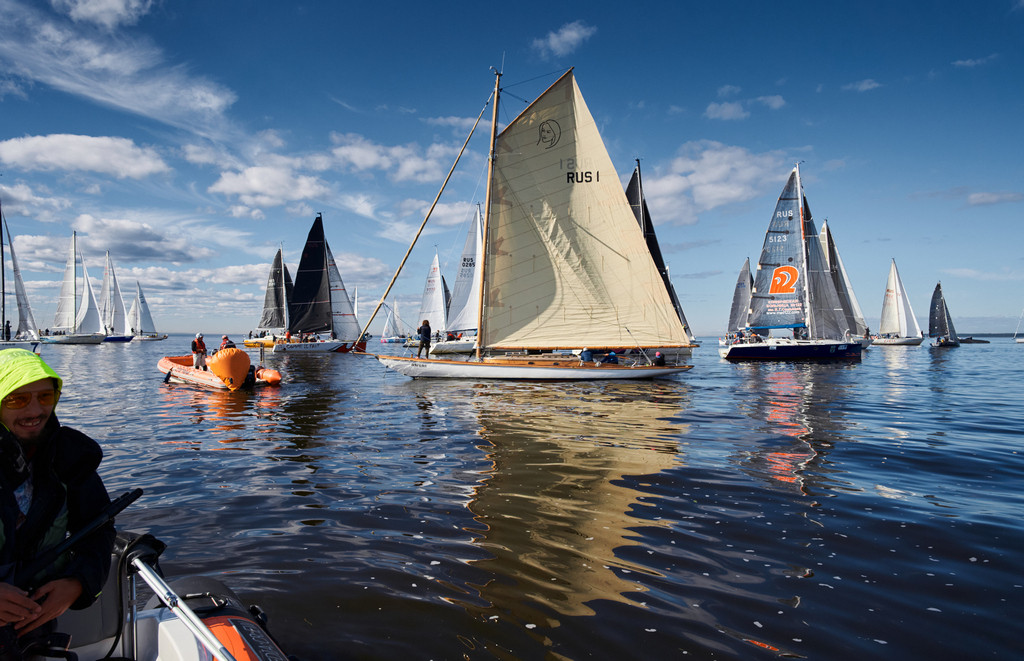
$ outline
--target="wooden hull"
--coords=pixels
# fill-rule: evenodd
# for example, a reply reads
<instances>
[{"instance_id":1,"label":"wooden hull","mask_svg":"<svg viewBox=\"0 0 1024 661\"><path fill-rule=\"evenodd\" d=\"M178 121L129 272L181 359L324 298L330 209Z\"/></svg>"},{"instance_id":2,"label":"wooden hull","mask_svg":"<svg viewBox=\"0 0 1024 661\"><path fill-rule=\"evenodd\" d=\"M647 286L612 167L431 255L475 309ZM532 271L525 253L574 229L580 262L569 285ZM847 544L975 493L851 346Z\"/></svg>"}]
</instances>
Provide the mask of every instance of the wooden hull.
<instances>
[{"instance_id":1,"label":"wooden hull","mask_svg":"<svg viewBox=\"0 0 1024 661\"><path fill-rule=\"evenodd\" d=\"M873 339L873 345L886 346L917 346L922 344L924 337L907 337L877 338L877 337Z\"/></svg>"},{"instance_id":2,"label":"wooden hull","mask_svg":"<svg viewBox=\"0 0 1024 661\"><path fill-rule=\"evenodd\" d=\"M574 356L556 360L541 359L531 360L527 357L520 359L488 359L482 362L438 359L422 359L372 354L383 366L413 378L450 378L473 379L528 380L605 380L642 379L673 375L691 369L693 365L665 366L596 364L592 363L583 364Z\"/></svg>"},{"instance_id":3,"label":"wooden hull","mask_svg":"<svg viewBox=\"0 0 1024 661\"><path fill-rule=\"evenodd\" d=\"M719 352L722 357L731 361L821 361L844 360L860 360L863 346L855 341L809 340L797 340L782 338L769 338L758 342L739 342L720 346Z\"/></svg>"}]
</instances>

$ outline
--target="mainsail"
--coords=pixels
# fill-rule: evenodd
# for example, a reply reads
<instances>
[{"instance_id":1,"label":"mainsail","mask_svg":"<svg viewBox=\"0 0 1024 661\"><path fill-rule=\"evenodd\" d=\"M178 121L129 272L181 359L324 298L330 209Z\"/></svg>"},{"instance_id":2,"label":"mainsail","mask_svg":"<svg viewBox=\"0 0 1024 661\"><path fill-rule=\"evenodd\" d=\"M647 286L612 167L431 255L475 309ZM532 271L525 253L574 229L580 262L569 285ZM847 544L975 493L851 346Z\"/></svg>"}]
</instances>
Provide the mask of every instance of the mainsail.
<instances>
[{"instance_id":1,"label":"mainsail","mask_svg":"<svg viewBox=\"0 0 1024 661\"><path fill-rule=\"evenodd\" d=\"M360 334L351 303L324 234L322 215L318 213L305 242L288 305L288 330L294 334L327 332L333 334L335 338L347 342L354 341Z\"/></svg>"},{"instance_id":2,"label":"mainsail","mask_svg":"<svg viewBox=\"0 0 1024 661\"><path fill-rule=\"evenodd\" d=\"M80 335L103 334L98 307L81 253L77 250L77 233L73 232L70 248L58 301L53 328L69 335ZM83 286L80 294L78 290L77 268L81 263Z\"/></svg>"},{"instance_id":3,"label":"mainsail","mask_svg":"<svg viewBox=\"0 0 1024 661\"><path fill-rule=\"evenodd\" d=\"M478 267L483 247L483 220L479 208L468 230L459 268L454 285L449 309L450 315L446 329L456 332L475 331L478 323L481 280L482 272Z\"/></svg>"},{"instance_id":4,"label":"mainsail","mask_svg":"<svg viewBox=\"0 0 1024 661\"><path fill-rule=\"evenodd\" d=\"M917 337L922 333L893 259L887 281L878 333L882 335L894 335L900 337Z\"/></svg>"},{"instance_id":5,"label":"mainsail","mask_svg":"<svg viewBox=\"0 0 1024 661\"><path fill-rule=\"evenodd\" d=\"M135 336L156 334L155 324L149 307L138 280L136 286L136 296L130 308L127 316L130 332Z\"/></svg>"},{"instance_id":6,"label":"mainsail","mask_svg":"<svg viewBox=\"0 0 1024 661\"><path fill-rule=\"evenodd\" d=\"M424 320L428 320L434 332L443 332L448 329L447 311L451 297L440 271L438 255L435 253L424 287L417 325Z\"/></svg>"},{"instance_id":7,"label":"mainsail","mask_svg":"<svg viewBox=\"0 0 1024 661\"><path fill-rule=\"evenodd\" d=\"M282 250L279 248L273 260L268 279L263 310L257 328L270 330L287 328L287 306L292 294L293 287L291 278L287 268L283 261Z\"/></svg>"},{"instance_id":8,"label":"mainsail","mask_svg":"<svg viewBox=\"0 0 1024 661\"><path fill-rule=\"evenodd\" d=\"M848 328L817 233L799 177L799 167L795 167L782 191L767 230L754 281L748 326L755 329L806 328L809 339L843 339Z\"/></svg>"},{"instance_id":9,"label":"mainsail","mask_svg":"<svg viewBox=\"0 0 1024 661\"><path fill-rule=\"evenodd\" d=\"M109 251L107 251L103 279L98 303L101 322L105 333L109 335L129 335L129 328L126 324L126 312L121 292L117 281Z\"/></svg>"},{"instance_id":10,"label":"mainsail","mask_svg":"<svg viewBox=\"0 0 1024 661\"><path fill-rule=\"evenodd\" d=\"M747 316L749 311L753 281L750 271L749 258L747 258L744 263L738 276L734 292L727 331L730 334L736 333L747 327Z\"/></svg>"},{"instance_id":11,"label":"mainsail","mask_svg":"<svg viewBox=\"0 0 1024 661\"><path fill-rule=\"evenodd\" d=\"M570 69L496 137L489 189L491 193L485 230L484 281L485 289L480 329L481 345L495 349L539 349L565 347L684 346L690 343L622 189L620 181Z\"/></svg>"},{"instance_id":12,"label":"mainsail","mask_svg":"<svg viewBox=\"0 0 1024 661\"><path fill-rule=\"evenodd\" d=\"M641 229L652 257L664 283L675 310L688 336L692 337L692 333L671 280L668 268L665 263L651 218L643 191L640 171L639 158L636 167L625 191L627 199Z\"/></svg>"},{"instance_id":13,"label":"mainsail","mask_svg":"<svg viewBox=\"0 0 1024 661\"><path fill-rule=\"evenodd\" d=\"M930 305L929 322L929 333L930 337L945 338L954 341L958 341L958 337L941 289L941 283L937 283L932 296Z\"/></svg>"},{"instance_id":14,"label":"mainsail","mask_svg":"<svg viewBox=\"0 0 1024 661\"><path fill-rule=\"evenodd\" d=\"M16 258L11 235L5 219L3 224L7 234L7 243L10 256L10 263L15 282L15 290L19 317L18 328L12 339L38 341L39 339L38 330L30 306L19 266Z\"/></svg>"},{"instance_id":15,"label":"mainsail","mask_svg":"<svg viewBox=\"0 0 1024 661\"><path fill-rule=\"evenodd\" d=\"M864 316L826 220L822 225L821 232L819 237L821 245L833 284L836 290L847 325L851 332L859 336L864 336L868 331Z\"/></svg>"},{"instance_id":16,"label":"mainsail","mask_svg":"<svg viewBox=\"0 0 1024 661\"><path fill-rule=\"evenodd\" d=\"M330 291L331 313L333 337L344 342L354 342L359 338L360 328L353 305L348 296L333 254L325 240L324 244L327 260L328 280Z\"/></svg>"}]
</instances>

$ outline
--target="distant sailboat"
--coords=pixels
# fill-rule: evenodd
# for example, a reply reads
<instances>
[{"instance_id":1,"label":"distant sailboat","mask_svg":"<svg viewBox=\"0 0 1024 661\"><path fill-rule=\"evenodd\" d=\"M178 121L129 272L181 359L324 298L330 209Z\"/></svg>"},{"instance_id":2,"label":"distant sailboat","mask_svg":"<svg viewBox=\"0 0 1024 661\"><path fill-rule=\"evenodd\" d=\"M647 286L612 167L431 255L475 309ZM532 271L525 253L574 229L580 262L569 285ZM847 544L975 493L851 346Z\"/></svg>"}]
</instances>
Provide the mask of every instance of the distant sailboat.
<instances>
[{"instance_id":1,"label":"distant sailboat","mask_svg":"<svg viewBox=\"0 0 1024 661\"><path fill-rule=\"evenodd\" d=\"M398 304L396 303L388 307L388 311L381 337L381 343L402 343L406 341L407 335L401 330L401 322L398 309Z\"/></svg>"},{"instance_id":2,"label":"distant sailboat","mask_svg":"<svg viewBox=\"0 0 1024 661\"><path fill-rule=\"evenodd\" d=\"M746 327L746 320L750 304L753 281L750 271L749 257L744 263L737 278L733 296L726 338L719 344L724 346L729 342L736 339L741 331Z\"/></svg>"},{"instance_id":3,"label":"distant sailboat","mask_svg":"<svg viewBox=\"0 0 1024 661\"><path fill-rule=\"evenodd\" d=\"M933 339L932 347L957 347L961 345L942 292L941 283L937 283L931 299L929 317L929 334Z\"/></svg>"},{"instance_id":4,"label":"distant sailboat","mask_svg":"<svg viewBox=\"0 0 1024 661\"><path fill-rule=\"evenodd\" d=\"M283 335L288 327L288 302L292 296L293 284L286 265L283 261L282 249L279 248L272 262L267 283L263 308L261 315L256 328L257 338L243 340L245 346L255 347L264 346L270 349L278 335Z\"/></svg>"},{"instance_id":5,"label":"distant sailboat","mask_svg":"<svg viewBox=\"0 0 1024 661\"><path fill-rule=\"evenodd\" d=\"M101 322L106 333L105 342L129 342L133 338L126 323L127 319L125 307L119 286L117 281L109 251L107 251L106 256L104 274L98 303Z\"/></svg>"},{"instance_id":6,"label":"distant sailboat","mask_svg":"<svg viewBox=\"0 0 1024 661\"><path fill-rule=\"evenodd\" d=\"M852 338L818 235L796 166L792 171L781 193L766 233L751 293L751 302L742 330L745 337L733 339L719 349L721 356L729 360L812 360L861 359L862 345ZM792 330L793 337L777 337L769 335L774 328Z\"/></svg>"},{"instance_id":7,"label":"distant sailboat","mask_svg":"<svg viewBox=\"0 0 1024 661\"><path fill-rule=\"evenodd\" d=\"M50 334L44 340L49 343L72 344L98 344L103 342L106 334L103 330L97 303L83 258L77 248L77 233L73 232L68 258L66 265L53 326ZM81 298L78 288L78 264L81 264L82 278Z\"/></svg>"},{"instance_id":8,"label":"distant sailboat","mask_svg":"<svg viewBox=\"0 0 1024 661\"><path fill-rule=\"evenodd\" d=\"M855 294L837 247L826 220L822 225L819 238L832 281L837 293L850 334L866 349L872 343L863 313Z\"/></svg>"},{"instance_id":9,"label":"distant sailboat","mask_svg":"<svg viewBox=\"0 0 1024 661\"><path fill-rule=\"evenodd\" d=\"M492 110L490 159L484 217L483 280L476 355L465 360L375 355L388 368L412 377L549 380L586 380L647 378L681 373L691 367L654 360L653 349L685 349L691 344L662 282L589 109L570 69L498 134L497 117L501 73L496 73ZM639 361L601 364L577 354L584 347L601 353L628 348L644 352Z\"/></svg>"},{"instance_id":10,"label":"distant sailboat","mask_svg":"<svg viewBox=\"0 0 1024 661\"><path fill-rule=\"evenodd\" d=\"M365 340L358 343L360 328L339 271L324 234L322 215L318 213L306 238L288 305L288 332L291 337L290 341L275 343L273 352L347 352L353 349L365 350ZM319 339L319 334L327 334L327 339Z\"/></svg>"},{"instance_id":11,"label":"distant sailboat","mask_svg":"<svg viewBox=\"0 0 1024 661\"><path fill-rule=\"evenodd\" d=\"M7 316L6 309L6 259L2 237L0 235L0 327L4 335L0 338L0 346L11 346L34 345L40 341L38 330L31 309L14 250L12 237L4 217L2 226L6 232L11 271L13 272L18 312L18 326L14 333L10 333L10 321ZM3 218L1 209L0 218Z\"/></svg>"},{"instance_id":12,"label":"distant sailboat","mask_svg":"<svg viewBox=\"0 0 1024 661\"><path fill-rule=\"evenodd\" d=\"M669 274L669 269L665 263L650 215L643 191L642 184L639 159L635 159L637 164L625 192L631 208L643 232L644 238L656 266L661 276L674 308L681 322L688 337L693 338L693 334L684 313ZM691 355L691 349L700 346L696 341L691 341L692 347L677 351L678 355Z\"/></svg>"},{"instance_id":13,"label":"distant sailboat","mask_svg":"<svg viewBox=\"0 0 1024 661\"><path fill-rule=\"evenodd\" d=\"M135 340L144 341L155 341L167 339L168 335L158 333L147 301L138 281L136 281L136 296L128 312L128 324Z\"/></svg>"},{"instance_id":14,"label":"distant sailboat","mask_svg":"<svg viewBox=\"0 0 1024 661\"><path fill-rule=\"evenodd\" d=\"M1019 318L1017 327L1015 330L1013 337L1016 343L1024 343L1024 336L1018 337L1018 333L1020 328L1021 322L1024 318L1024 311L1023 309L1020 318Z\"/></svg>"},{"instance_id":15,"label":"distant sailboat","mask_svg":"<svg viewBox=\"0 0 1024 661\"><path fill-rule=\"evenodd\" d=\"M459 268L457 273L449 306L449 318L447 324L447 334L456 336L450 339L446 337L432 345L430 353L436 355L455 353L470 353L475 350L481 286L482 272L477 268L483 248L483 219L479 207L468 230Z\"/></svg>"},{"instance_id":16,"label":"distant sailboat","mask_svg":"<svg viewBox=\"0 0 1024 661\"><path fill-rule=\"evenodd\" d=\"M873 340L873 344L882 346L891 345L900 345L917 346L923 342L923 335L916 319L907 294L893 258L890 268L883 303L878 334Z\"/></svg>"}]
</instances>

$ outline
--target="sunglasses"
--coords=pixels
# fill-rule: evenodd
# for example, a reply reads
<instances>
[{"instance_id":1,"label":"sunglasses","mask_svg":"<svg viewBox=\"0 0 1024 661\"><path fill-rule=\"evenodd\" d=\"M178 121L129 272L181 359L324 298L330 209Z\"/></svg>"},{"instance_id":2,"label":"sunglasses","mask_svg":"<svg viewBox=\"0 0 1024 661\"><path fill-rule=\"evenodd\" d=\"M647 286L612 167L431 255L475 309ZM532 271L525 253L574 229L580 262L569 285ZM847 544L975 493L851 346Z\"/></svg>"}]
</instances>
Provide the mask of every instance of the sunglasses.
<instances>
[{"instance_id":1,"label":"sunglasses","mask_svg":"<svg viewBox=\"0 0 1024 661\"><path fill-rule=\"evenodd\" d=\"M21 409L28 406L34 395L41 406L48 406L53 405L56 399L56 392L51 390L34 393L17 393L8 395L1 400L4 408L11 409Z\"/></svg>"}]
</instances>

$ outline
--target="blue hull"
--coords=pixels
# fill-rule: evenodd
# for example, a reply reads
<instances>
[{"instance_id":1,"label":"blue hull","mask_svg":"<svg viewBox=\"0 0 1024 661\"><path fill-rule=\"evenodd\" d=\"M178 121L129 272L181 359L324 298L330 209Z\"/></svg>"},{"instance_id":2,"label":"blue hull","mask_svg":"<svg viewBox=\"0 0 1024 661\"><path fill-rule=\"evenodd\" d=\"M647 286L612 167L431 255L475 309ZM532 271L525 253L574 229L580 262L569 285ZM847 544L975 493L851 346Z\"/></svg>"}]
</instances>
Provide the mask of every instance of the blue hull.
<instances>
[{"instance_id":1,"label":"blue hull","mask_svg":"<svg viewBox=\"0 0 1024 661\"><path fill-rule=\"evenodd\" d=\"M843 360L861 360L862 346L856 342L812 341L790 341L784 340L752 343L738 343L725 346L720 349L721 357L731 361L820 361Z\"/></svg>"}]
</instances>

